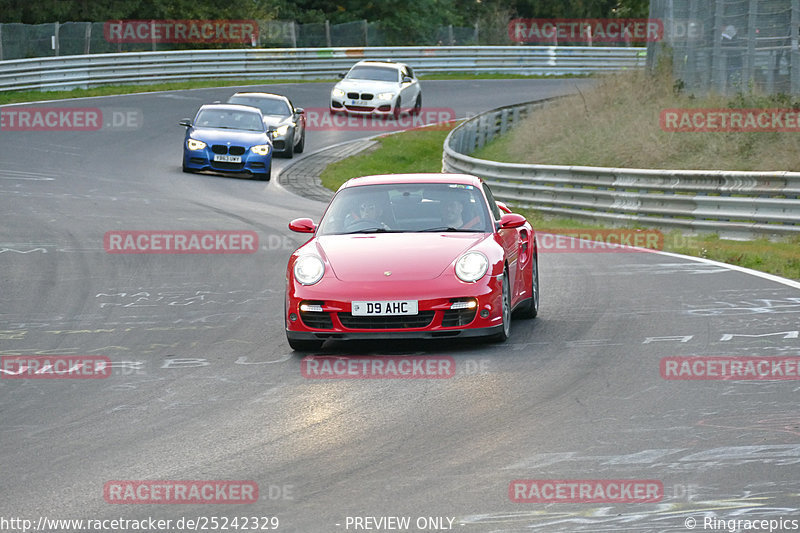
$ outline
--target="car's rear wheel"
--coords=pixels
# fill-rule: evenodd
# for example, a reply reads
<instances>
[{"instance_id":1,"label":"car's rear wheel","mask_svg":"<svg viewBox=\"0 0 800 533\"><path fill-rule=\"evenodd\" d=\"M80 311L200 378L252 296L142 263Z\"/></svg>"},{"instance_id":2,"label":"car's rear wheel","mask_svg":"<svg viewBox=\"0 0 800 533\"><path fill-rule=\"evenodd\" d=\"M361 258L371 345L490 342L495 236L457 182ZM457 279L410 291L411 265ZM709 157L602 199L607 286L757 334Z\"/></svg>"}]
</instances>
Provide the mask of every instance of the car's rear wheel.
<instances>
[{"instance_id":1,"label":"car's rear wheel","mask_svg":"<svg viewBox=\"0 0 800 533\"><path fill-rule=\"evenodd\" d=\"M324 341L320 340L303 340L291 339L287 338L289 344L291 348L295 351L305 352L318 350L323 346Z\"/></svg>"},{"instance_id":2,"label":"car's rear wheel","mask_svg":"<svg viewBox=\"0 0 800 533\"><path fill-rule=\"evenodd\" d=\"M534 252L531 263L532 274L531 277L531 297L523 304L517 308L517 312L520 317L527 318L534 318L538 315L539 301L539 282L538 257L536 253Z\"/></svg>"},{"instance_id":3,"label":"car's rear wheel","mask_svg":"<svg viewBox=\"0 0 800 533\"><path fill-rule=\"evenodd\" d=\"M511 323L511 295L510 291L508 270L505 268L502 279L502 308L501 312L502 320L502 327L500 331L492 337L492 340L496 342L505 342L510 337Z\"/></svg>"}]
</instances>

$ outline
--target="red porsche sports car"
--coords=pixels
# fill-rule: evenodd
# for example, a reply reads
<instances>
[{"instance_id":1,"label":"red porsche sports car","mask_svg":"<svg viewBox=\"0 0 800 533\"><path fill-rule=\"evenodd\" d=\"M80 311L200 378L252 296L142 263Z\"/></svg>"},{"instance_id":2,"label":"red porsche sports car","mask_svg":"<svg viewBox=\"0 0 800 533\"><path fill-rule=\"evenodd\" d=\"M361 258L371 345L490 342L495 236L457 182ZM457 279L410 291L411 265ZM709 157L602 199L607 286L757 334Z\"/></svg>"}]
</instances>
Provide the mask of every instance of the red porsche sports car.
<instances>
[{"instance_id":1,"label":"red porsche sports car","mask_svg":"<svg viewBox=\"0 0 800 533\"><path fill-rule=\"evenodd\" d=\"M294 219L288 226L293 231L315 235L291 255L286 274L285 324L288 341L293 350L306 351L319 349L326 339L394 338L424 338L486 336L505 342L510 333L512 311L531 318L538 313L539 287L536 234L526 219L495 200L488 186L479 177L457 174L399 174L352 178L340 187L317 226L309 218Z\"/></svg>"}]
</instances>

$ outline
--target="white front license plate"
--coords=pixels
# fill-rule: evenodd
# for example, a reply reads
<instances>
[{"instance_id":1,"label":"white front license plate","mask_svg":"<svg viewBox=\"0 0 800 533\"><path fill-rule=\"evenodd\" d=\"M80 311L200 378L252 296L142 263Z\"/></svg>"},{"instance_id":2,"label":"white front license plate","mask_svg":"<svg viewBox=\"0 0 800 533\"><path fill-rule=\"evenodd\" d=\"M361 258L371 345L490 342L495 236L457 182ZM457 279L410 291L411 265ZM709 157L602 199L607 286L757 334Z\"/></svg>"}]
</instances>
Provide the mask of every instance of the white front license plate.
<instances>
[{"instance_id":1,"label":"white front license plate","mask_svg":"<svg viewBox=\"0 0 800 533\"><path fill-rule=\"evenodd\" d=\"M214 157L214 161L218 162L241 163L241 156L227 155L223 155L215 154Z\"/></svg>"},{"instance_id":2,"label":"white front license plate","mask_svg":"<svg viewBox=\"0 0 800 533\"><path fill-rule=\"evenodd\" d=\"M411 301L356 301L352 302L352 316L383 316L406 315L418 315L418 301L413 300Z\"/></svg>"}]
</instances>

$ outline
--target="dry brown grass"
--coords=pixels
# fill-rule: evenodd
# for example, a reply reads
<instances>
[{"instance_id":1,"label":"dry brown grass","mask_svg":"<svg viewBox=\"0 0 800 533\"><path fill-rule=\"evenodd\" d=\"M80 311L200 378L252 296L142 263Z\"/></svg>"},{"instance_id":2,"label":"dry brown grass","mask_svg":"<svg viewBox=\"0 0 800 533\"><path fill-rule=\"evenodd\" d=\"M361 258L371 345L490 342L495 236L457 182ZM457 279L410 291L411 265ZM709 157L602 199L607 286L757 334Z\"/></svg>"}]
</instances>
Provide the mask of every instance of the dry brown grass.
<instances>
[{"instance_id":1,"label":"dry brown grass","mask_svg":"<svg viewBox=\"0 0 800 533\"><path fill-rule=\"evenodd\" d=\"M614 167L776 171L781 170L800 171L800 133L682 133L662 131L659 122L660 112L667 108L790 108L799 105L786 97L742 96L727 99L716 96L700 99L674 92L671 76L667 73L653 75L639 71L612 75L602 78L597 87L558 101L536 112L508 135L492 143L474 155L481 158L522 163Z\"/></svg>"}]
</instances>

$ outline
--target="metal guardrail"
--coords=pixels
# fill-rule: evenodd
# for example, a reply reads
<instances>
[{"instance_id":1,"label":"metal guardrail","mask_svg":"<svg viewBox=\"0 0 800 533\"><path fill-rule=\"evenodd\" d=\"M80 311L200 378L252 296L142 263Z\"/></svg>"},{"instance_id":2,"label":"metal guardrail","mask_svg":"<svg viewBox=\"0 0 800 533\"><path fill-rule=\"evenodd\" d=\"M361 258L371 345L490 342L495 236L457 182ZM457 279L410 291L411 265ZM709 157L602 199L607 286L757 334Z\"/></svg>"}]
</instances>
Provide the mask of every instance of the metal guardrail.
<instances>
[{"instance_id":1,"label":"metal guardrail","mask_svg":"<svg viewBox=\"0 0 800 533\"><path fill-rule=\"evenodd\" d=\"M501 108L476 116L460 125L448 135L443 148L443 171L481 176L491 187L497 198L520 207L529 207L546 213L607 223L631 224L715 233L732 237L751 237L755 235L800 235L800 172L747 172L639 169L519 164L503 163L478 159L468 156L496 136L504 133L538 107L546 105L545 101Z\"/></svg>"},{"instance_id":2,"label":"metal guardrail","mask_svg":"<svg viewBox=\"0 0 800 533\"><path fill-rule=\"evenodd\" d=\"M0 91L23 90L66 90L112 84L133 84L215 78L268 79L314 79L335 77L361 59L389 59L407 63L419 73L442 72L463 72L476 73L489 72L537 75L582 74L644 67L646 60L646 48L525 46L443 46L437 47L305 48L147 52L83 55L0 61Z\"/></svg>"}]
</instances>

